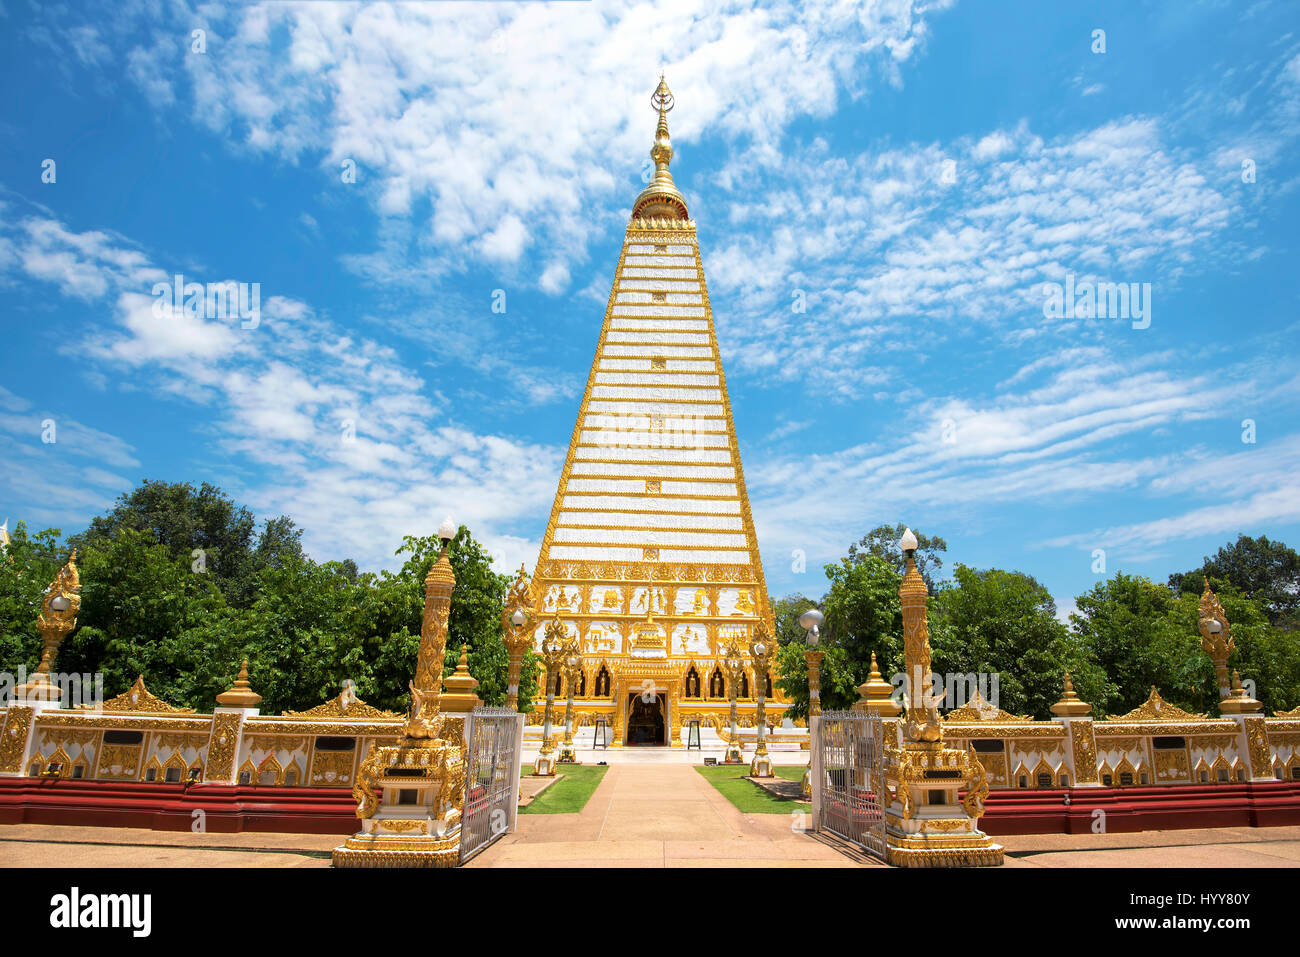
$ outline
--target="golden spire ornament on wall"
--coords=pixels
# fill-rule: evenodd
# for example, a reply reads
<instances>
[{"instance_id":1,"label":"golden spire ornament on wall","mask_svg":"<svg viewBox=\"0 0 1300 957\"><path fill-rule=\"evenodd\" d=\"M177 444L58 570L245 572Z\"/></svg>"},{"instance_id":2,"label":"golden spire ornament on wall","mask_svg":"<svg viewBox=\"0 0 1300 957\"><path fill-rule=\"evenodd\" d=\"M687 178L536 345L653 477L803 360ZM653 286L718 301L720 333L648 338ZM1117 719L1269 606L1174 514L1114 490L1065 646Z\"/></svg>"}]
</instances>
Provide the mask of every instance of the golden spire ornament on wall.
<instances>
[{"instance_id":1,"label":"golden spire ornament on wall","mask_svg":"<svg viewBox=\"0 0 1300 957\"><path fill-rule=\"evenodd\" d=\"M1198 629L1202 637L1202 648L1214 663L1220 698L1228 698L1231 692L1228 665L1229 656L1234 649L1234 642L1230 635L1230 628L1224 609L1209 584L1208 577L1203 577L1204 587L1199 603L1198 618Z\"/></svg>"},{"instance_id":2,"label":"golden spire ornament on wall","mask_svg":"<svg viewBox=\"0 0 1300 957\"><path fill-rule=\"evenodd\" d=\"M69 559L56 575L43 597L37 627L42 640L42 655L36 670L28 682L16 689L16 697L28 702L47 702L56 708L61 700L61 688L50 679L62 641L74 630L81 602L79 574L76 565L76 552L74 548Z\"/></svg>"}]
</instances>

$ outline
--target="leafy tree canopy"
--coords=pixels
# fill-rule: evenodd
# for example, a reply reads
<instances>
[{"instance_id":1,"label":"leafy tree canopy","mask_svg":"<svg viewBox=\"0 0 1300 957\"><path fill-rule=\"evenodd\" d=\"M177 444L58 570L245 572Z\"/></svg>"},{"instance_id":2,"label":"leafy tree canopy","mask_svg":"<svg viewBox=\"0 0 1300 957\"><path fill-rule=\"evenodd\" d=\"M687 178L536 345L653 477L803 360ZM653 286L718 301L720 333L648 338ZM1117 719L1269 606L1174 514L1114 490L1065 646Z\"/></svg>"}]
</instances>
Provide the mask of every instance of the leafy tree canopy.
<instances>
[{"instance_id":1,"label":"leafy tree canopy","mask_svg":"<svg viewBox=\"0 0 1300 957\"><path fill-rule=\"evenodd\" d=\"M403 712L417 655L424 602L424 581L442 546L437 537L407 537L396 554L406 557L400 570L362 574L352 560L318 563L302 553L299 531L288 518L269 519L255 537L253 516L214 487L146 482L75 538L83 592L77 628L62 644L57 666L61 672L102 673L106 695L119 694L143 673L154 693L174 703L207 710L234 679L241 659L247 657L264 713L307 709L339 693L345 680L352 680L358 695L374 706ZM450 548L455 577L445 667L452 672L463 644L470 646L469 665L485 703L504 704L507 662L499 621L508 579L492 570L490 557L463 525ZM35 625L42 593L68 555L54 528L33 535L19 522L0 570L0 653L5 667L36 667L41 646ZM530 701L537 681L530 659L522 671L520 700ZM204 561L196 562L192 549L204 548Z\"/></svg>"},{"instance_id":2,"label":"leafy tree canopy","mask_svg":"<svg viewBox=\"0 0 1300 957\"><path fill-rule=\"evenodd\" d=\"M1235 542L1220 547L1214 556L1206 556L1200 568L1170 575L1168 584L1176 593L1201 592L1204 578L1229 583L1243 595L1261 604L1273 625L1292 630L1300 629L1300 553L1280 542L1272 541L1263 535L1255 539L1241 534Z\"/></svg>"},{"instance_id":3,"label":"leafy tree canopy","mask_svg":"<svg viewBox=\"0 0 1300 957\"><path fill-rule=\"evenodd\" d=\"M901 578L906 565L899 543L907 528L902 522L894 525L879 525L866 534L858 543L850 545L847 558L851 562L860 562L871 556L881 559L892 566ZM918 548L914 557L917 568L931 591L935 589L934 577L944 567L940 555L947 550L946 540L937 536L928 536L913 529L918 541Z\"/></svg>"}]
</instances>

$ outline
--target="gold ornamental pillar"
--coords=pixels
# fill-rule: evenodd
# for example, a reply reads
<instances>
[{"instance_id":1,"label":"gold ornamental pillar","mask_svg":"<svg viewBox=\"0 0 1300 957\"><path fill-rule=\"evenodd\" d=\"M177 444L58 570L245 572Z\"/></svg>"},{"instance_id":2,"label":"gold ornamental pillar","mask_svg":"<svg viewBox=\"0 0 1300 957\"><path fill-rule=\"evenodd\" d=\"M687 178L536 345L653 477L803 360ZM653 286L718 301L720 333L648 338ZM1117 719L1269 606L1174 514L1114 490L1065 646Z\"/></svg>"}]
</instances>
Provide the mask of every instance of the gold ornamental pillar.
<instances>
[{"instance_id":1,"label":"gold ornamental pillar","mask_svg":"<svg viewBox=\"0 0 1300 957\"><path fill-rule=\"evenodd\" d=\"M558 615L546 625L541 651L546 672L546 701L544 715L542 746L534 766L534 776L554 776L556 762L552 729L555 693L555 680L564 662L568 645L567 632Z\"/></svg>"},{"instance_id":2,"label":"gold ornamental pillar","mask_svg":"<svg viewBox=\"0 0 1300 957\"><path fill-rule=\"evenodd\" d=\"M1220 698L1227 699L1231 693L1228 665L1229 656L1234 649L1234 643L1230 635L1230 627L1223 608L1217 597L1210 587L1207 576L1204 580L1204 588L1199 602L1198 629L1202 637L1202 648L1214 663Z\"/></svg>"},{"instance_id":3,"label":"gold ornamental pillar","mask_svg":"<svg viewBox=\"0 0 1300 957\"><path fill-rule=\"evenodd\" d=\"M749 651L754 665L756 710L756 749L754 757L751 761L751 777L774 777L772 761L768 753L765 733L766 727L765 723L766 681L769 660L773 650L766 620L759 619L751 637Z\"/></svg>"},{"instance_id":4,"label":"gold ornamental pillar","mask_svg":"<svg viewBox=\"0 0 1300 957\"><path fill-rule=\"evenodd\" d=\"M517 711L520 680L524 655L532 639L530 624L534 599L530 580L522 564L519 573L508 592L502 619L504 641L508 655L508 679L506 707Z\"/></svg>"},{"instance_id":5,"label":"gold ornamental pillar","mask_svg":"<svg viewBox=\"0 0 1300 957\"><path fill-rule=\"evenodd\" d=\"M75 562L76 552L74 548L67 562L56 575L44 595L37 625L42 641L42 655L37 668L30 680L16 689L14 695L16 702L34 707L38 710L60 707L62 694L59 686L50 679L61 643L74 628L81 601L79 575Z\"/></svg>"},{"instance_id":6,"label":"gold ornamental pillar","mask_svg":"<svg viewBox=\"0 0 1300 957\"><path fill-rule=\"evenodd\" d=\"M930 685L930 654L927 613L928 589L915 564L918 538L907 528L900 543L907 565L899 593L902 604L907 697L901 744L886 746L879 775L870 786L885 806L886 861L897 866L921 867L982 866L1002 864L1004 850L976 826L989 790L986 773L973 751L944 747L942 726Z\"/></svg>"},{"instance_id":7,"label":"gold ornamental pillar","mask_svg":"<svg viewBox=\"0 0 1300 957\"><path fill-rule=\"evenodd\" d=\"M456 581L449 559L449 544L455 533L454 527L448 528L446 521L439 531L440 536L450 530L451 535L444 538L440 556L430 569L425 581L425 602L414 686L423 696L426 709L432 714L438 711L442 685L445 648L447 639L451 597Z\"/></svg>"},{"instance_id":8,"label":"gold ornamental pillar","mask_svg":"<svg viewBox=\"0 0 1300 957\"><path fill-rule=\"evenodd\" d=\"M580 763L577 759L573 744L574 736L573 717L575 693L575 686L580 675L583 662L577 639L571 639L566 646L563 669L567 695L564 723L565 729L563 742L558 762L575 764Z\"/></svg>"},{"instance_id":9,"label":"gold ornamental pillar","mask_svg":"<svg viewBox=\"0 0 1300 957\"><path fill-rule=\"evenodd\" d=\"M724 757L724 763L744 763L743 750L739 741L738 710L738 697L740 680L743 673L744 661L737 646L733 641L725 650L722 664L726 680L729 699L729 739Z\"/></svg>"},{"instance_id":10,"label":"gold ornamental pillar","mask_svg":"<svg viewBox=\"0 0 1300 957\"><path fill-rule=\"evenodd\" d=\"M372 748L358 769L352 790L361 829L332 852L333 866L350 868L455 867L459 861L466 770L462 715L453 715L445 721L440 709L443 682L442 677L451 595L455 582L448 555L450 541L456 536L456 527L449 518L437 529L443 550L426 579L426 602L415 679L408 683L411 696L410 713L396 745ZM460 704L473 688L462 682L452 682L451 700Z\"/></svg>"}]
</instances>

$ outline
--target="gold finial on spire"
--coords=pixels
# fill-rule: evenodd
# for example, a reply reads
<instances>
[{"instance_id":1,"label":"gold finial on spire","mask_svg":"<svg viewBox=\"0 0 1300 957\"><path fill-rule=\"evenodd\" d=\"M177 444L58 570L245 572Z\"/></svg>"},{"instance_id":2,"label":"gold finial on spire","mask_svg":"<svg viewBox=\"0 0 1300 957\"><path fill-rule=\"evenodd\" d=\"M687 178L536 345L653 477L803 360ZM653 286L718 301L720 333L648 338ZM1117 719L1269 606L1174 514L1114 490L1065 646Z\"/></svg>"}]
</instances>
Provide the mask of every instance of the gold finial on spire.
<instances>
[{"instance_id":1,"label":"gold finial on spire","mask_svg":"<svg viewBox=\"0 0 1300 957\"><path fill-rule=\"evenodd\" d=\"M260 704L263 697L253 691L249 678L248 667L248 660L246 656L242 661L238 675L231 688L216 697L218 705L225 707L254 708Z\"/></svg>"},{"instance_id":2,"label":"gold finial on spire","mask_svg":"<svg viewBox=\"0 0 1300 957\"><path fill-rule=\"evenodd\" d=\"M655 164L655 171L650 183L637 198L633 209L632 218L665 218L685 221L689 216L684 198L673 182L669 167L674 154L667 123L667 113L675 106L675 99L661 72L660 82L651 97L651 106L659 113L654 143L650 155Z\"/></svg>"},{"instance_id":3,"label":"gold finial on spire","mask_svg":"<svg viewBox=\"0 0 1300 957\"><path fill-rule=\"evenodd\" d=\"M1060 717L1080 717L1091 713L1093 706L1079 698L1074 689L1070 673L1067 670L1064 674L1064 689L1061 699L1050 708L1051 712Z\"/></svg>"}]
</instances>

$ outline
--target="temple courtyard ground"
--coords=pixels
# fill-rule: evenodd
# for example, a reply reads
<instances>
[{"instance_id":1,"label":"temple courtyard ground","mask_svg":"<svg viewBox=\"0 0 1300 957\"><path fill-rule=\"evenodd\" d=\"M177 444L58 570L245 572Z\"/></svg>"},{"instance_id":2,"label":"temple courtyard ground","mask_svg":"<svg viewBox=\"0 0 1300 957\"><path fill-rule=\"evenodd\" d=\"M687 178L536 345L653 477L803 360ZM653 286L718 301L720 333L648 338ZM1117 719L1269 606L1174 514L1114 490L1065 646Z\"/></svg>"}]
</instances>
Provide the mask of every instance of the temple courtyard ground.
<instances>
[{"instance_id":1,"label":"temple courtyard ground","mask_svg":"<svg viewBox=\"0 0 1300 957\"><path fill-rule=\"evenodd\" d=\"M470 861L468 867L686 867L735 866L830 867L881 866L850 846L827 836L804 832L801 814L743 813L689 764L612 763L581 812L520 814L517 829ZM0 826L0 867L328 867L337 835L259 834L198 834L129 829L25 824ZM1007 836L1001 840L1007 850L1007 867L1300 867L1300 827L1251 828L1245 827L1113 834Z\"/></svg>"}]
</instances>

